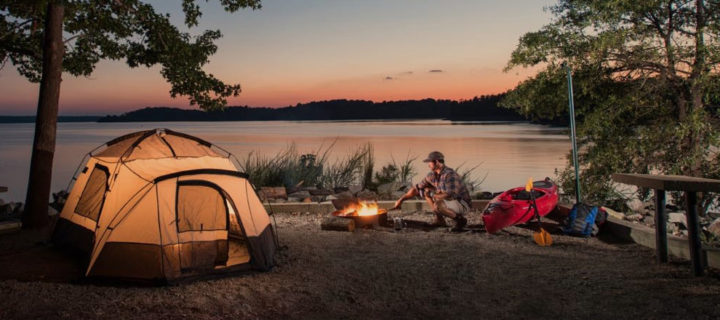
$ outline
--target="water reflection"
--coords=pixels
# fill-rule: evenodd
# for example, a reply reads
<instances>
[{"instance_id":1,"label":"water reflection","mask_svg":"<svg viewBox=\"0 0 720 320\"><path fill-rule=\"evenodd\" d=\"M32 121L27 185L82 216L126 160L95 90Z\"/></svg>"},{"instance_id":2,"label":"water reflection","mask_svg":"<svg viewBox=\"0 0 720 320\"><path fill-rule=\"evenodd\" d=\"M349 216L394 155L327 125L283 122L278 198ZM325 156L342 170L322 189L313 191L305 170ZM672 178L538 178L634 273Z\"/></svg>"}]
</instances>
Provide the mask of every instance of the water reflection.
<instances>
[{"instance_id":1,"label":"water reflection","mask_svg":"<svg viewBox=\"0 0 720 320\"><path fill-rule=\"evenodd\" d=\"M531 176L538 179L554 175L554 169L565 165L564 158L570 147L565 129L522 123L505 123L453 122L440 120L402 121L385 121L217 122L110 123L59 123L53 174L53 192L65 188L75 169L86 153L109 140L134 131L163 127L197 136L218 145L234 154L241 160L250 152L266 155L274 155L294 143L300 153L310 153L334 143L330 156L331 161L343 158L369 141L374 146L376 170L394 160L400 162L409 157L418 157L414 164L418 174L415 179L420 179L427 171L427 166L420 161L431 151L438 150L445 154L448 166L469 168L480 165L474 172L478 178L488 175L481 188L490 191L498 191L521 185ZM3 124L0 128L0 184L9 187L9 192L0 195L4 200L23 201L26 189L34 124Z\"/></svg>"}]
</instances>

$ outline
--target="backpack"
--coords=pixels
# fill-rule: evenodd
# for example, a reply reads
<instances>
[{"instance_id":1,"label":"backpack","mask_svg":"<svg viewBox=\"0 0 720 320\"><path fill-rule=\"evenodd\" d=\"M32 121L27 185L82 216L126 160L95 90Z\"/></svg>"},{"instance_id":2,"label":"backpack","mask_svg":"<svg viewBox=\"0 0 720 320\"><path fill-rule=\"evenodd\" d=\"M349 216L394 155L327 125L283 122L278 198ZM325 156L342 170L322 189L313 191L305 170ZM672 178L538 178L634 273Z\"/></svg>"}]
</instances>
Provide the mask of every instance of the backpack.
<instances>
[{"instance_id":1,"label":"backpack","mask_svg":"<svg viewBox=\"0 0 720 320\"><path fill-rule=\"evenodd\" d=\"M586 204L580 203L574 205L567 218L565 225L562 229L563 233L570 235L585 237L593 236L597 234L599 230L598 225L602 225L607 218L607 212L596 206L590 206Z\"/></svg>"}]
</instances>

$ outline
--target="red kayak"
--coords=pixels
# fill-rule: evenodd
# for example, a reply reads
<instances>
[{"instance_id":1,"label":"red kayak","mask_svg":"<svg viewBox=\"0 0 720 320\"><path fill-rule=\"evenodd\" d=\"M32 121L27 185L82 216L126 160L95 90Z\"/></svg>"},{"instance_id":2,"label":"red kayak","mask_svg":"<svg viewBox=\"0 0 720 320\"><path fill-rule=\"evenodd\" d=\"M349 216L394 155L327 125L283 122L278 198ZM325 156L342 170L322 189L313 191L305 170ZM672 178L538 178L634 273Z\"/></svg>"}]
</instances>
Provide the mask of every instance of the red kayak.
<instances>
[{"instance_id":1,"label":"red kayak","mask_svg":"<svg viewBox=\"0 0 720 320\"><path fill-rule=\"evenodd\" d=\"M487 233L494 233L508 226L524 223L532 219L535 215L534 210L530 210L531 196L530 192L526 191L526 187L517 187L506 191L492 199L489 204L482 217ZM556 207L558 200L557 185L548 178L542 181L534 181L532 191L535 197L539 215L544 216L551 212Z\"/></svg>"}]
</instances>

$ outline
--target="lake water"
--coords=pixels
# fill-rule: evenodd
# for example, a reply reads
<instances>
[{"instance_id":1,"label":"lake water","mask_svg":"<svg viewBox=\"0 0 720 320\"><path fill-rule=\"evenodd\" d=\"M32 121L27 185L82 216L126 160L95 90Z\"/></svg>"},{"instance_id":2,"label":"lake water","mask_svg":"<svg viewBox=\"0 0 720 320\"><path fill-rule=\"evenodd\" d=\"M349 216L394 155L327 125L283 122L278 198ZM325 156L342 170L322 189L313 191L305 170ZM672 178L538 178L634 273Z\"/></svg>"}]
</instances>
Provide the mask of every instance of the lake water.
<instances>
[{"instance_id":1,"label":"lake water","mask_svg":"<svg viewBox=\"0 0 720 320\"><path fill-rule=\"evenodd\" d=\"M454 168L461 165L465 168L480 166L473 171L476 178L486 177L479 189L486 191L499 191L522 185L531 177L541 179L547 176L554 177L554 170L565 165L565 154L569 152L570 142L565 130L546 126L523 123L454 122L441 120L419 120L415 121L326 121L214 122L109 123L59 123L53 173L52 192L64 189L84 156L91 150L114 138L131 132L155 128L167 128L197 136L226 149L242 161L250 153L272 156L294 143L301 154L313 152L334 142L334 146L330 152L330 162L341 159L369 142L374 148L376 170L392 161L403 162L408 156L415 157L414 166L417 172L414 181L421 179L428 172L427 165L421 162L430 151L439 150L445 154L447 166ZM34 124L1 124L0 132L0 185L9 187L9 192L0 194L5 201L24 201L26 191Z\"/></svg>"}]
</instances>

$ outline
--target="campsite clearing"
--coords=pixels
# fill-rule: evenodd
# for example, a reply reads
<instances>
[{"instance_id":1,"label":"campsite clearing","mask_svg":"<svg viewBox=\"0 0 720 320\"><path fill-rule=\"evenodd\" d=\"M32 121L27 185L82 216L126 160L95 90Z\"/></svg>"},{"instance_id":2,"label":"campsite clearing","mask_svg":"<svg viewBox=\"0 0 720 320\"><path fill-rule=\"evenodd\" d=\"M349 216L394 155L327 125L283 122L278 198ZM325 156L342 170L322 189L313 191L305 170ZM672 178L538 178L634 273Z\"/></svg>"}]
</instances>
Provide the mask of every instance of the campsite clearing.
<instances>
[{"instance_id":1,"label":"campsite clearing","mask_svg":"<svg viewBox=\"0 0 720 320\"><path fill-rule=\"evenodd\" d=\"M227 277L186 282L175 286L154 287L116 286L74 283L69 279L79 274L64 256L35 241L40 239L24 232L0 237L0 318L138 318L201 318L325 319L348 318L352 319L481 318L515 319L522 318L584 319L591 318L720 318L720 275L715 271L703 277L694 277L688 272L690 264L684 261L661 265L655 263L653 250L634 244L606 243L595 238L585 239L554 235L553 247L538 247L533 243L530 230L512 227L496 235L471 232L456 234L437 229L429 232L407 229L400 231L359 229L354 232L320 231L323 216L303 213L287 214L276 215L281 245L288 247L278 253L278 265L270 272L252 272ZM415 213L402 217L408 219L430 221L430 215ZM470 215L470 224L480 223L479 213Z\"/></svg>"}]
</instances>

